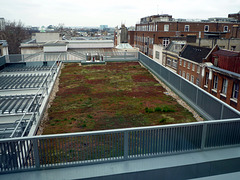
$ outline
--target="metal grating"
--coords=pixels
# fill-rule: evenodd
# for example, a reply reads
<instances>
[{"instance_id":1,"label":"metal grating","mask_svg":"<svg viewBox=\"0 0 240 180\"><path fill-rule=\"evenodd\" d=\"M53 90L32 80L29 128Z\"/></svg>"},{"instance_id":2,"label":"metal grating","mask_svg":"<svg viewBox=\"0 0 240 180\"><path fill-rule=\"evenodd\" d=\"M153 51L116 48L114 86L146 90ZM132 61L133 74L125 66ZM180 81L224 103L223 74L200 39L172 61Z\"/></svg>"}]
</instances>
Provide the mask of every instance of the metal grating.
<instances>
[{"instance_id":1,"label":"metal grating","mask_svg":"<svg viewBox=\"0 0 240 180\"><path fill-rule=\"evenodd\" d=\"M30 88L39 88L44 79L47 75L46 73L44 74L24 74L12 75L8 75L0 76L0 90L9 89L13 89Z\"/></svg>"},{"instance_id":2,"label":"metal grating","mask_svg":"<svg viewBox=\"0 0 240 180\"><path fill-rule=\"evenodd\" d=\"M5 67L4 69L0 70L0 72L15 72L30 71L49 71L51 68L51 66L27 66L24 64L13 64L15 65L10 65Z\"/></svg>"},{"instance_id":3,"label":"metal grating","mask_svg":"<svg viewBox=\"0 0 240 180\"><path fill-rule=\"evenodd\" d=\"M3 114L11 114L22 113L26 112L27 109L29 105L32 101L35 95L18 95L16 96L0 96L0 115ZM32 111L35 107L34 108L34 104L31 104L29 112L33 112ZM38 102L40 100L41 94L38 94L37 99Z\"/></svg>"}]
</instances>

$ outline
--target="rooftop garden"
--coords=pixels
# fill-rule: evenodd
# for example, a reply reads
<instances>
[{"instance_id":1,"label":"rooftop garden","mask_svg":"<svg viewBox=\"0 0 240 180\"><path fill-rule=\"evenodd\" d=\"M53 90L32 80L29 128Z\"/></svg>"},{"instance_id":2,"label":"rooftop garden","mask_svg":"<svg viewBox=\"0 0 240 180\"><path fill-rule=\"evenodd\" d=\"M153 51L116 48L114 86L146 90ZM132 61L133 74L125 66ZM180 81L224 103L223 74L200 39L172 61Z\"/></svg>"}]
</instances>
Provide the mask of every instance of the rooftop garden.
<instances>
[{"instance_id":1,"label":"rooftop garden","mask_svg":"<svg viewBox=\"0 0 240 180\"><path fill-rule=\"evenodd\" d=\"M76 132L133 127L158 125L178 123L191 122L196 121L192 114L182 106L173 98L165 94L166 91L152 75L148 70L143 67L137 62L112 62L105 65L93 65L81 66L77 63L66 63L61 71L59 87L56 97L53 101L51 106L48 110L48 120L43 130L43 134L52 134Z\"/></svg>"}]
</instances>

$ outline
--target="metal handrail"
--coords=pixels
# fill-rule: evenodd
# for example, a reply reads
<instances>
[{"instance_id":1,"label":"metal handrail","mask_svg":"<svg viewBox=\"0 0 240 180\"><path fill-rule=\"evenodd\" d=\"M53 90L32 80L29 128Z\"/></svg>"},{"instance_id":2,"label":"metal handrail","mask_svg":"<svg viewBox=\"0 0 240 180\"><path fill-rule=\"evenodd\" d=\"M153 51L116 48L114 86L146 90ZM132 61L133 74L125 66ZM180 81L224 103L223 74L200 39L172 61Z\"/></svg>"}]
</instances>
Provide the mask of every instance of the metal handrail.
<instances>
[{"instance_id":1,"label":"metal handrail","mask_svg":"<svg viewBox=\"0 0 240 180\"><path fill-rule=\"evenodd\" d=\"M79 136L94 135L107 134L123 132L138 131L146 130L163 129L169 128L184 127L202 125L226 123L235 122L240 122L240 118L235 118L233 119L215 120L196 122L187 123L175 124L162 125L150 126L139 127L127 128L114 129L106 130L91 131L85 132L67 133L57 134L43 135L39 136L25 137L16 137L13 139L11 138L1 139L0 142L6 142L18 140L27 140L38 139L55 138L70 137Z\"/></svg>"},{"instance_id":2,"label":"metal handrail","mask_svg":"<svg viewBox=\"0 0 240 180\"><path fill-rule=\"evenodd\" d=\"M15 127L11 135L10 134L10 138L14 137L15 134L20 125L23 121L24 119L25 121L26 123L26 119L23 118L28 114L31 113L29 112L30 108L34 102L37 98L37 95L38 97L40 91L42 91L42 95L45 89L46 91L47 87L46 85L44 88L44 84L47 83L49 77L51 77L51 73L54 73L52 72L56 70L52 69L56 66L58 60L61 55L62 54L59 54L56 61L54 63L49 71L48 75L47 76L42 83L39 88L31 102L26 109L26 111L21 118L18 123ZM21 135L22 137L25 132L26 132L26 128L28 128L29 124L34 120L32 120L34 116L32 115L36 113L35 112L35 111L33 112L32 113L32 114L31 118L30 118L28 123L23 132ZM37 106L39 105L37 102ZM52 81L52 79L49 80ZM36 108L34 109L36 110Z\"/></svg>"}]
</instances>

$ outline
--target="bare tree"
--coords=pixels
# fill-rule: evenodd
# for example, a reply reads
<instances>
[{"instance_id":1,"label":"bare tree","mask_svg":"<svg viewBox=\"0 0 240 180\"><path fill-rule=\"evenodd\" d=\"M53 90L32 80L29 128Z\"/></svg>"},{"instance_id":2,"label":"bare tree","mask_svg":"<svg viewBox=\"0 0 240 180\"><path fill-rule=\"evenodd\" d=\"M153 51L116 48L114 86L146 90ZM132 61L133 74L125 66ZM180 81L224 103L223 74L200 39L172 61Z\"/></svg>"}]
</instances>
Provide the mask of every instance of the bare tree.
<instances>
[{"instance_id":1,"label":"bare tree","mask_svg":"<svg viewBox=\"0 0 240 180\"><path fill-rule=\"evenodd\" d=\"M5 30L1 31L0 32L0 39L5 40L7 40L9 47L8 46L9 52L9 54L19 54L20 52L20 43L24 40L30 38L30 34L25 30L24 25L23 25L20 20L17 24L14 20L14 22L7 21L5 26Z\"/></svg>"}]
</instances>

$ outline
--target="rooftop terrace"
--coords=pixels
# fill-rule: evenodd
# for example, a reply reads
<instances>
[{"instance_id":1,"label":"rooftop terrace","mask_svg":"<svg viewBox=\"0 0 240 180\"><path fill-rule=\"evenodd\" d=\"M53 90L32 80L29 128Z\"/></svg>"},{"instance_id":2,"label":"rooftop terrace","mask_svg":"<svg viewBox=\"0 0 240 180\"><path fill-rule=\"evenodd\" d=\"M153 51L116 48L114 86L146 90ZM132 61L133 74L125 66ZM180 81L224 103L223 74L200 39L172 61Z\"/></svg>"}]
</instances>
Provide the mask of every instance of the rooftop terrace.
<instances>
[{"instance_id":1,"label":"rooftop terrace","mask_svg":"<svg viewBox=\"0 0 240 180\"><path fill-rule=\"evenodd\" d=\"M118 57L104 56L106 61L126 61L137 60L175 92L198 112L201 116L210 121L200 122L146 127L96 131L66 134L34 136L4 139L0 140L0 174L1 179L8 179L32 177L36 179L52 178L65 179L77 179L81 178L102 179L143 179L147 178L158 179L162 176L162 179L176 178L181 179L191 179L210 176L225 175L229 177L227 173L234 173L237 177L240 165L239 163L240 125L240 113L234 109L203 90L162 66L145 55L138 53L138 58L124 54L122 58ZM64 174L59 172L64 170ZM73 61L65 59L64 61ZM56 168L60 168L58 172Z\"/></svg>"}]
</instances>

